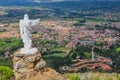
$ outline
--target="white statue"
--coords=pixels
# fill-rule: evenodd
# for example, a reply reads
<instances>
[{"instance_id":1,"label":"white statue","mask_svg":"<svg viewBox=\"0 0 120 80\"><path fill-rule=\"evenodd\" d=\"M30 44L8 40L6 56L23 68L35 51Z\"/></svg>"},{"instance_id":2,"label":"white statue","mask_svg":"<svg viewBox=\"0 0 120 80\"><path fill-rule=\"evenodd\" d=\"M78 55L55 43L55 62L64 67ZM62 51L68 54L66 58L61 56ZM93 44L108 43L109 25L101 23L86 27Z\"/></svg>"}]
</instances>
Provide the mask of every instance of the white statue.
<instances>
[{"instance_id":1,"label":"white statue","mask_svg":"<svg viewBox=\"0 0 120 80\"><path fill-rule=\"evenodd\" d=\"M19 23L20 29L21 39L22 39L24 44L24 48L21 49L21 53L24 54L33 54L37 53L38 49L37 51L37 48L32 48L32 37L31 33L32 27L33 27L39 23L40 19L33 20L29 20L29 18L27 14L26 15L25 13L24 18L22 21L21 19Z\"/></svg>"}]
</instances>

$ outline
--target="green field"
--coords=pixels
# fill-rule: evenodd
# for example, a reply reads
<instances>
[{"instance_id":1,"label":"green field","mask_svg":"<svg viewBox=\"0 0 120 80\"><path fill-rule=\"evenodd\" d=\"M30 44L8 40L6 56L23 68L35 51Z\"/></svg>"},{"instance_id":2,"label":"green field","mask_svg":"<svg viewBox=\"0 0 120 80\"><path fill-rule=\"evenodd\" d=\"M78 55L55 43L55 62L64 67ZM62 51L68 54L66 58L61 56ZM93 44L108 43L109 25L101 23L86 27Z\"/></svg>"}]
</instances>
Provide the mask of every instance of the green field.
<instances>
[{"instance_id":1,"label":"green field","mask_svg":"<svg viewBox=\"0 0 120 80\"><path fill-rule=\"evenodd\" d=\"M0 39L0 55L4 53L5 51L9 51L10 52L15 51L15 50L23 45L20 39L14 38L10 38L12 39Z\"/></svg>"}]
</instances>

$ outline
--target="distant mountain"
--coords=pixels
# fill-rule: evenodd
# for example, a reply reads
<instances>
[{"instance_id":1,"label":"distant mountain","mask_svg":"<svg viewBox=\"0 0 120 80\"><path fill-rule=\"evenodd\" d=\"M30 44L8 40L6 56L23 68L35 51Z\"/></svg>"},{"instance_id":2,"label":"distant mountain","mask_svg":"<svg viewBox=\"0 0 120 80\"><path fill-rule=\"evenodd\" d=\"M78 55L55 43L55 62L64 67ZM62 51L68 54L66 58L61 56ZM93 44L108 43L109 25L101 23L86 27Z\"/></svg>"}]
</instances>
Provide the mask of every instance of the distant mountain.
<instances>
[{"instance_id":1,"label":"distant mountain","mask_svg":"<svg viewBox=\"0 0 120 80\"><path fill-rule=\"evenodd\" d=\"M56 3L61 2L65 2L70 3L67 1L73 2L73 3L77 1L78 2L87 2L85 3L92 2L99 2L103 1L108 2L106 1L110 2L109 1L111 2L112 1L116 2L114 1L120 1L118 0L0 0L0 5L6 6L13 5L19 5L17 6L21 5L19 6L24 6L37 5L43 3L51 3L56 2L54 3L58 2Z\"/></svg>"},{"instance_id":2,"label":"distant mountain","mask_svg":"<svg viewBox=\"0 0 120 80\"><path fill-rule=\"evenodd\" d=\"M0 0L0 5L7 6L12 5L23 4L23 5L28 3L30 1L28 0L23 1L25 0Z\"/></svg>"}]
</instances>

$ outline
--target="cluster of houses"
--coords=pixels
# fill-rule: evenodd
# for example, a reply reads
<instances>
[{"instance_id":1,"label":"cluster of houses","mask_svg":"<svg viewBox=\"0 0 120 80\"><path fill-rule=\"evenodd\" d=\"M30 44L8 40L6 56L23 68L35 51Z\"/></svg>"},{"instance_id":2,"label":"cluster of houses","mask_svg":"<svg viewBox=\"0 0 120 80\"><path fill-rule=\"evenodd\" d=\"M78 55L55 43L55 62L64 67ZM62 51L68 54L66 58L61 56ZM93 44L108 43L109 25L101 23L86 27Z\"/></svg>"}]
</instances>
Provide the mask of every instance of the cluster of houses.
<instances>
[{"instance_id":1,"label":"cluster of houses","mask_svg":"<svg viewBox=\"0 0 120 80\"><path fill-rule=\"evenodd\" d=\"M44 40L46 39L50 40L54 40L57 41L59 45L63 44L63 41L66 41L67 42L66 47L74 47L78 41L78 40L85 41L103 42L108 42L108 44L109 46L113 44L117 41L120 40L120 35L119 31L117 31L113 29L109 29L99 30L95 29L95 24L96 25L102 25L98 22L90 22L92 23L88 22L85 24L88 26L75 27L71 24L74 24L70 21L55 20L57 21L47 20L49 21L45 20L47 21L41 21L40 25L36 26L35 32L36 31L38 32L36 33L42 34L42 38L40 39ZM15 37L19 38L20 36L19 31L19 27L4 27L7 25L0 23L0 29L4 28L5 30L4 32L0 32L0 38L8 38ZM111 24L114 25L111 27L118 27L119 25L119 23L115 23ZM91 27L94 28L94 29L90 30L86 27L91 26ZM37 38L39 38L38 35Z\"/></svg>"},{"instance_id":2,"label":"cluster of houses","mask_svg":"<svg viewBox=\"0 0 120 80\"><path fill-rule=\"evenodd\" d=\"M65 26L70 23L64 22L60 20L52 21L52 20L50 21L45 21L41 22L41 24L37 27L36 31L37 29L37 32L42 34L43 35L42 40L46 39L50 40L54 40L58 42L59 45L60 43L60 45L64 43L63 41L66 41L67 42L66 47L74 47L78 41L78 39L85 41L103 42L108 42L108 45L106 46L109 46L113 44L120 39L120 35L119 31L113 30L115 29L110 29L108 28L103 30L99 30L95 29L95 27L95 25L102 25L98 22L90 22L92 23L88 22L85 24L88 26L76 27L75 27L72 25L68 27L69 26ZM87 27L89 26L91 26L93 29L94 27L94 29L90 30ZM117 25L116 27L118 27L118 25L119 23L116 24ZM116 26L112 26L113 27L114 27ZM115 25L115 22L114 24Z\"/></svg>"},{"instance_id":3,"label":"cluster of houses","mask_svg":"<svg viewBox=\"0 0 120 80\"><path fill-rule=\"evenodd\" d=\"M9 25L7 24L8 25L0 23L0 31L1 29L0 35L0 39L9 38L17 37L18 39L20 36L18 27L16 28L9 27Z\"/></svg>"}]
</instances>

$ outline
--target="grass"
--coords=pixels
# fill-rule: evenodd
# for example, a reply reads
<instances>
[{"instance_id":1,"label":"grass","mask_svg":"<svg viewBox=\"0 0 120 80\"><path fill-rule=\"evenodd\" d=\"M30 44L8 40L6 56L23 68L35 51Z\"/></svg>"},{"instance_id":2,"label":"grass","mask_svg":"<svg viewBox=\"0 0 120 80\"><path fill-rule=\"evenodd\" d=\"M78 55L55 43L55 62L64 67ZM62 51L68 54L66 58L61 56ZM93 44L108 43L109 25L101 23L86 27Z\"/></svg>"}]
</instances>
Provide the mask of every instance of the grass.
<instances>
[{"instance_id":1,"label":"grass","mask_svg":"<svg viewBox=\"0 0 120 80\"><path fill-rule=\"evenodd\" d=\"M4 53L6 50L10 51L10 52L15 50L17 48L22 46L23 45L20 39L14 38L10 38L12 39L0 39L0 54Z\"/></svg>"},{"instance_id":2,"label":"grass","mask_svg":"<svg viewBox=\"0 0 120 80\"><path fill-rule=\"evenodd\" d=\"M68 73L64 74L65 77L71 80L120 80L120 74L117 75L116 73L101 73L97 72L97 73L88 72L86 73ZM78 79L79 78L81 79Z\"/></svg>"},{"instance_id":3,"label":"grass","mask_svg":"<svg viewBox=\"0 0 120 80\"><path fill-rule=\"evenodd\" d=\"M67 55L64 53L55 53L53 54L49 54L42 57L46 58L50 58L61 57L65 57Z\"/></svg>"},{"instance_id":4,"label":"grass","mask_svg":"<svg viewBox=\"0 0 120 80\"><path fill-rule=\"evenodd\" d=\"M64 52L65 53L70 50L71 50L71 48L61 47L57 47L53 49L53 51Z\"/></svg>"},{"instance_id":5,"label":"grass","mask_svg":"<svg viewBox=\"0 0 120 80\"><path fill-rule=\"evenodd\" d=\"M74 73L72 74L65 74L65 77L69 79L70 80L80 80L80 76L78 74Z\"/></svg>"},{"instance_id":6,"label":"grass","mask_svg":"<svg viewBox=\"0 0 120 80\"><path fill-rule=\"evenodd\" d=\"M52 52L45 55L43 55L43 59L46 61L47 65L46 66L57 70L57 71L61 72L60 69L61 66L66 65L70 63L70 61L67 57L66 59L66 54L68 50L69 52L70 48L68 48L61 46L56 46L58 47L54 47L52 50ZM52 45L52 44L51 43L51 45Z\"/></svg>"},{"instance_id":7,"label":"grass","mask_svg":"<svg viewBox=\"0 0 120 80\"><path fill-rule=\"evenodd\" d=\"M59 72L61 72L60 67L65 65L69 65L70 61L71 60L65 57L67 55L64 53L56 53L52 54L44 55L43 58L46 62L48 64L46 66L54 69L58 71Z\"/></svg>"},{"instance_id":8,"label":"grass","mask_svg":"<svg viewBox=\"0 0 120 80\"><path fill-rule=\"evenodd\" d=\"M57 70L59 70L59 66L62 66L64 63L64 59L65 53L54 53L56 54L52 54L44 55L43 58L47 63L47 67L53 68Z\"/></svg>"}]
</instances>

